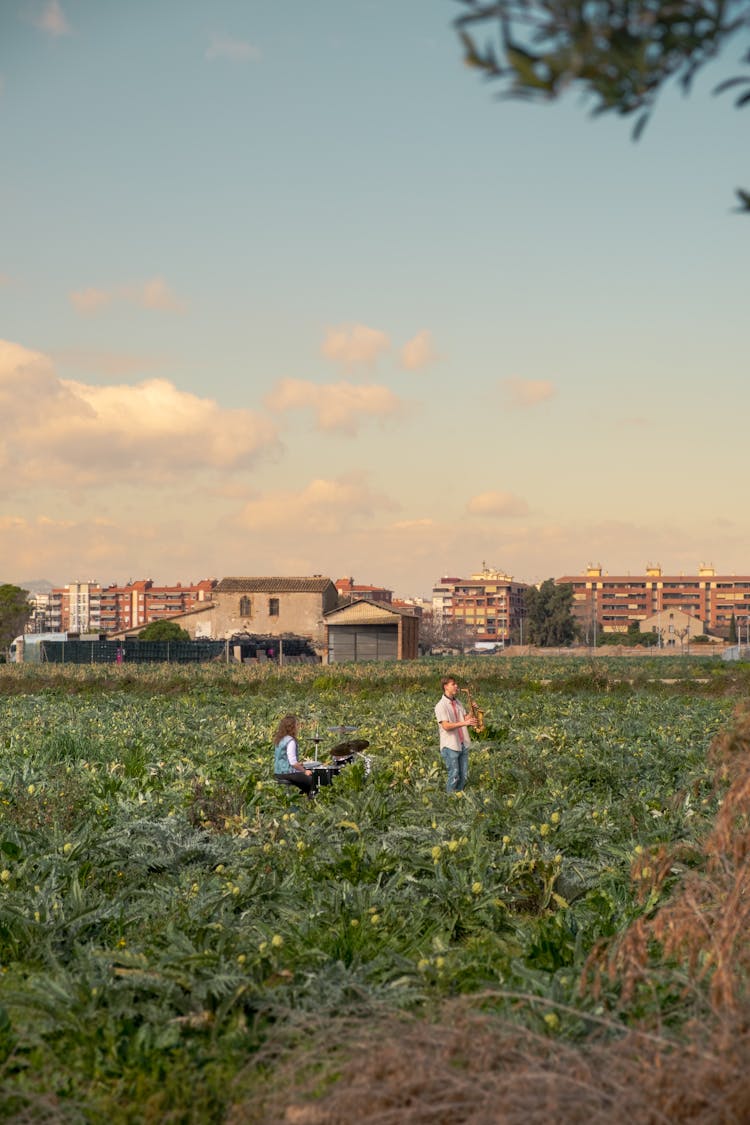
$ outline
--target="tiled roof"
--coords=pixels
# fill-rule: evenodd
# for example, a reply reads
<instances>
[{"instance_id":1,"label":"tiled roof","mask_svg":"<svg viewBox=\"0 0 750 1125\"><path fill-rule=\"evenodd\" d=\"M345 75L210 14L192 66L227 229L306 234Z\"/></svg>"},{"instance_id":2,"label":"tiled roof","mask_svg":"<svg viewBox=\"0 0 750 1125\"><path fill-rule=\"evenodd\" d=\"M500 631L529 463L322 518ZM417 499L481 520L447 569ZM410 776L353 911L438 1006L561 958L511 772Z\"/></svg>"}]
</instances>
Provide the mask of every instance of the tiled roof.
<instances>
[{"instance_id":1,"label":"tiled roof","mask_svg":"<svg viewBox=\"0 0 750 1125\"><path fill-rule=\"evenodd\" d=\"M329 578L317 576L311 577L231 577L223 578L214 589L216 594L229 593L323 593L333 584Z\"/></svg>"}]
</instances>

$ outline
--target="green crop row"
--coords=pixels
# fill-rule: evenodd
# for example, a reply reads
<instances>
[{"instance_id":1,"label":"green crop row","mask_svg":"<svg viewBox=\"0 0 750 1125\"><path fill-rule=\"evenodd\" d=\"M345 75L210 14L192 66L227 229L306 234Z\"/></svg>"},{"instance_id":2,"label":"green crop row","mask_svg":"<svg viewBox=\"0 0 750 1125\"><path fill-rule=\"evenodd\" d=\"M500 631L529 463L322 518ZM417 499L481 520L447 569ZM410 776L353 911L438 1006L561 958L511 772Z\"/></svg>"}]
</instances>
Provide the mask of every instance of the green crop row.
<instances>
[{"instance_id":1,"label":"green crop row","mask_svg":"<svg viewBox=\"0 0 750 1125\"><path fill-rule=\"evenodd\" d=\"M714 691L715 671L663 660L607 666L606 674L553 662L468 661L465 670L487 719L487 736L474 745L466 794L446 795L433 714L439 663L340 669L158 669L118 674L102 669L7 670L0 725L0 1111L67 1121L222 1120L247 1075L246 1066L274 1028L294 1025L295 1012L323 1019L395 1009L426 1012L446 997L480 992L523 993L545 1002L524 1017L540 1032L579 1039L603 1010L601 1001L579 991L580 974L595 943L621 931L668 893L670 882L651 885L648 855L679 847L685 863L697 853L718 799L707 761L707 748L733 711L731 684ZM311 801L271 780L271 735L281 714L299 713L303 753L322 758L340 736L327 728L348 722L368 741L369 766L358 760ZM675 1010L676 1025L691 1014Z\"/></svg>"}]
</instances>

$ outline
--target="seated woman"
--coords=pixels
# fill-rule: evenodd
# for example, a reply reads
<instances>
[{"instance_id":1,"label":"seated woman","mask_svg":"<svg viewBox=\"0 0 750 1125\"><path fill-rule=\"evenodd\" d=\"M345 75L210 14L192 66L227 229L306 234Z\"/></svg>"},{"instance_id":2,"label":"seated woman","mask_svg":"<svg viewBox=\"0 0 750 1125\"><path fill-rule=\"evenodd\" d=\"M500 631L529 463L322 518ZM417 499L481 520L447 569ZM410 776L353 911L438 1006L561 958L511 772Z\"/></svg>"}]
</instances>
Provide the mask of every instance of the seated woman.
<instances>
[{"instance_id":1,"label":"seated woman","mask_svg":"<svg viewBox=\"0 0 750 1125\"><path fill-rule=\"evenodd\" d=\"M298 721L296 715L286 715L281 719L274 737L274 775L276 780L296 786L310 797L315 789L315 778L312 771L298 761L297 753L298 749L297 740Z\"/></svg>"}]
</instances>

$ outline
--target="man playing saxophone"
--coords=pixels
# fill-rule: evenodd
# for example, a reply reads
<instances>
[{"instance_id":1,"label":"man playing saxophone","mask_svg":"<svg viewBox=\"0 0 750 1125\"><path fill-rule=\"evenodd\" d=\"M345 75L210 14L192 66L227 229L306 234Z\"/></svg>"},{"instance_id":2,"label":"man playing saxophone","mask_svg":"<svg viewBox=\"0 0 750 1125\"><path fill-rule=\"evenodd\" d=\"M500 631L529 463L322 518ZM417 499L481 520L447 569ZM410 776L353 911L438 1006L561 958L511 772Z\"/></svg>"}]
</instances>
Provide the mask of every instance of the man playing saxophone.
<instances>
[{"instance_id":1,"label":"man playing saxophone","mask_svg":"<svg viewBox=\"0 0 750 1125\"><path fill-rule=\"evenodd\" d=\"M472 715L467 715L457 696L459 690L455 675L449 674L441 679L442 695L434 710L439 729L440 753L448 772L446 788L447 793L463 791L467 782L470 739L468 728L477 726L477 719Z\"/></svg>"}]
</instances>

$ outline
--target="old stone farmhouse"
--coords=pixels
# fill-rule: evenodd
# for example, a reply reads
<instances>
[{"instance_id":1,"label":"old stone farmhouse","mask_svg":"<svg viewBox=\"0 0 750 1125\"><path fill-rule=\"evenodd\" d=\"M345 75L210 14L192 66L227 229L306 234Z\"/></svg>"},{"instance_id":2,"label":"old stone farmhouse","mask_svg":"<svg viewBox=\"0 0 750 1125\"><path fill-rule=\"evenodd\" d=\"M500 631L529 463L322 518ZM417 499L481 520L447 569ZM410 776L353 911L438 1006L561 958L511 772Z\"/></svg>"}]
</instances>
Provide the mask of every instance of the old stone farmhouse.
<instances>
[{"instance_id":1,"label":"old stone farmhouse","mask_svg":"<svg viewBox=\"0 0 750 1125\"><path fill-rule=\"evenodd\" d=\"M308 638L317 645L322 645L325 635L324 614L338 606L338 595L334 583L327 577L313 576L309 577L228 577L221 580L215 589L213 596L215 607L212 624L215 637L227 637L239 632L278 635L288 633Z\"/></svg>"}]
</instances>

